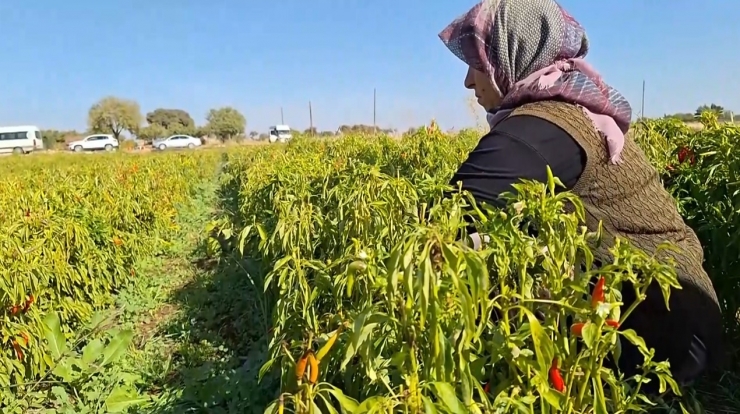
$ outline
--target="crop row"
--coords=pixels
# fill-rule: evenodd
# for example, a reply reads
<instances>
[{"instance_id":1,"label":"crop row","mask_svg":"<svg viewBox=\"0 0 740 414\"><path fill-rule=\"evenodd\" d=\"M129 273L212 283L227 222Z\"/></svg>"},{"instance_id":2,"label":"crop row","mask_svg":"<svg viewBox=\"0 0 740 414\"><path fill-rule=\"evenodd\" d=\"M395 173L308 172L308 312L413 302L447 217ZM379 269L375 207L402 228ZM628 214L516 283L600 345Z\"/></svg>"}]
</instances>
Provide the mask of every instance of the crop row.
<instances>
[{"instance_id":1,"label":"crop row","mask_svg":"<svg viewBox=\"0 0 740 414\"><path fill-rule=\"evenodd\" d=\"M160 156L109 155L82 160L68 156L8 158L0 167L3 178L0 182L0 351L0 388L36 379L54 363L44 344L43 318L50 313L58 315L63 333L72 338L76 328L88 322L93 312L110 306L115 291L138 277L134 266L138 259L163 250L176 225L174 220L178 204L185 202L204 179L213 176L218 158L216 154L205 152L194 155L169 154Z\"/></svg>"},{"instance_id":2,"label":"crop row","mask_svg":"<svg viewBox=\"0 0 740 414\"><path fill-rule=\"evenodd\" d=\"M588 243L599 235L583 231L581 210L566 213L564 205L580 203L571 193L555 193L556 178L547 183L523 183L505 211L478 209L474 213L477 230L491 239L484 249L475 252L458 239L465 231L463 212L473 207L465 195L446 197L448 179L476 141L474 133L449 136L432 129L398 140L357 135L334 141L298 140L284 147L230 153L221 187L223 217L212 225L229 242L222 245L246 262L252 278L262 285L271 314L270 355L261 374L280 373L281 389L268 411L284 408L298 412L345 410L358 413L382 406L392 412L493 412L530 412L545 405L571 412L612 412L645 407L636 376L629 385L605 363L608 354L618 352L618 336L643 348L644 344L634 332L613 329L629 315L618 313L618 286L627 280L643 288L654 279L667 288L677 283L672 269L624 243L614 247L615 262L599 269L596 291L592 286L598 274L580 269L592 259ZM740 164L732 157L740 131L705 118L705 129L693 132L678 122L649 122L636 126L634 135L664 178L687 220L693 225L706 247L707 267L719 292L732 336L736 331L734 316L740 296L733 270L740 252L737 245L737 194L732 190ZM643 375L656 375L672 385L667 365L652 362L645 348ZM644 277L636 280L625 264L639 268ZM533 224L539 229L535 237L521 229Z\"/></svg>"}]
</instances>

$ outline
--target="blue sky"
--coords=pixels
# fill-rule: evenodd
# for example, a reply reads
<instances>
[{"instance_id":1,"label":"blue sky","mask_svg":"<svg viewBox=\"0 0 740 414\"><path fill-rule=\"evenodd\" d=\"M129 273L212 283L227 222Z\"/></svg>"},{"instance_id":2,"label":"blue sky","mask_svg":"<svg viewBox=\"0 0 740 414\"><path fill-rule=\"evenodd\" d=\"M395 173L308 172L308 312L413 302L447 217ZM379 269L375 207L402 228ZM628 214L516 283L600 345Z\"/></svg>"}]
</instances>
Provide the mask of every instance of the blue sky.
<instances>
[{"instance_id":1,"label":"blue sky","mask_svg":"<svg viewBox=\"0 0 740 414\"><path fill-rule=\"evenodd\" d=\"M113 0L103 1L1 0L0 5L0 48L5 54L0 70L0 125L31 124L54 129L84 129L88 107L103 96L111 95L138 100L144 113L160 107L185 109L201 124L209 108L230 105L245 113L249 130L262 130L279 121L282 105L286 123L300 129L308 127L308 100L312 101L315 125L320 129L335 129L339 124L372 123L372 88L377 88L377 124L404 129L435 118L445 128L470 126L475 122L466 100L471 94L462 87L465 66L440 43L436 34L449 22L475 4L475 0L373 0L274 0ZM693 110L701 104L714 102L740 112L740 81L731 75L739 70L740 2L733 0L712 0L702 5L684 0L610 0L606 1L562 0L562 4L586 27L592 46L589 59L610 83L627 96L638 114L643 78L648 82L645 103L647 116Z\"/></svg>"}]
</instances>

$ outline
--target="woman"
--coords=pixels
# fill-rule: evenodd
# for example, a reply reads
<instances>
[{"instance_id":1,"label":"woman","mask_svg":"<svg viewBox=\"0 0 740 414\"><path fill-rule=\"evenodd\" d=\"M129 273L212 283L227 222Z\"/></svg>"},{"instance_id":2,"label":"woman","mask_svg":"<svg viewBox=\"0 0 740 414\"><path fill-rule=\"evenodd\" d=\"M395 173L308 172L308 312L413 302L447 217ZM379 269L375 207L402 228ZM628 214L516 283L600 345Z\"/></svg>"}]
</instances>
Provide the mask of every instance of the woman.
<instances>
[{"instance_id":1,"label":"woman","mask_svg":"<svg viewBox=\"0 0 740 414\"><path fill-rule=\"evenodd\" d=\"M547 165L569 190L581 197L587 213L586 225L593 231L602 220L606 240L618 236L647 251L654 251L660 242L671 241L683 250L674 256L682 289L671 291L670 311L666 308L658 285L651 286L646 299L626 321L622 329L635 329L655 351L655 360L669 360L675 380L682 384L689 384L707 369L722 364L721 344L722 328L719 305L712 283L702 268L703 253L695 233L683 222L670 195L662 186L657 173L632 139L625 137L631 121L631 106L620 93L603 82L599 74L584 61L589 45L583 28L553 0L484 0L448 26L440 35L446 46L469 66L464 86L475 91L478 103L486 109L491 130L483 137L453 178L453 183L459 183L479 201L501 206L500 193L513 190L511 185L521 179L545 181ZM643 359L635 347L625 345L618 365L625 374L632 376ZM593 252L600 262L610 261L609 242ZM623 300L625 308L635 299L632 289L624 289Z\"/></svg>"}]
</instances>

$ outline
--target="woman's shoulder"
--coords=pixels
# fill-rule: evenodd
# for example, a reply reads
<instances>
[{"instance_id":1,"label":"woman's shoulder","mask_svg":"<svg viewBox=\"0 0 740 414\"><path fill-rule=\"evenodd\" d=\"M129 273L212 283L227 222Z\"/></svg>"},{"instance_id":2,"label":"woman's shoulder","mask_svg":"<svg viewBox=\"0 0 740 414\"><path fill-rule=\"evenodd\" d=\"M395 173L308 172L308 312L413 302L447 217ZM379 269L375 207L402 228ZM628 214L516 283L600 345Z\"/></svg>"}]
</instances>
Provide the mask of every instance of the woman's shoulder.
<instances>
[{"instance_id":1,"label":"woman's shoulder","mask_svg":"<svg viewBox=\"0 0 740 414\"><path fill-rule=\"evenodd\" d=\"M512 110L508 118L514 118L520 116L536 117L547 120L562 127L563 122L570 125L592 127L592 124L582 109L576 105L571 103L553 100L548 100L529 103L524 104Z\"/></svg>"},{"instance_id":2,"label":"woman's shoulder","mask_svg":"<svg viewBox=\"0 0 740 414\"><path fill-rule=\"evenodd\" d=\"M507 121L526 116L528 118L538 118L546 121L556 126L582 146L590 147L604 145L604 140L597 130L593 122L586 114L583 109L574 104L558 101L550 100L524 104L514 109L508 116Z\"/></svg>"},{"instance_id":3,"label":"woman's shoulder","mask_svg":"<svg viewBox=\"0 0 740 414\"><path fill-rule=\"evenodd\" d=\"M515 116L510 116L504 119L495 126L490 133L493 140L497 140L504 136L519 142L521 147L526 147L541 158L565 184L567 188L572 188L581 175L586 163L586 154L571 133L553 121L533 114L520 114ZM512 158L517 154L511 154Z\"/></svg>"},{"instance_id":4,"label":"woman's shoulder","mask_svg":"<svg viewBox=\"0 0 740 414\"><path fill-rule=\"evenodd\" d=\"M537 116L537 114L527 113L516 113L512 112L509 116L497 124L492 130L492 132L499 132L518 137L527 138L535 137L562 138L562 139L569 138L570 134L554 122L544 117Z\"/></svg>"},{"instance_id":5,"label":"woman's shoulder","mask_svg":"<svg viewBox=\"0 0 740 414\"><path fill-rule=\"evenodd\" d=\"M500 133L521 139L536 147L545 146L556 149L559 145L570 146L575 145L574 129L569 127L568 123L563 121L567 119L548 108L559 107L561 103L555 102L550 106L549 101L523 105L513 110L502 120L494 126L491 133Z\"/></svg>"}]
</instances>

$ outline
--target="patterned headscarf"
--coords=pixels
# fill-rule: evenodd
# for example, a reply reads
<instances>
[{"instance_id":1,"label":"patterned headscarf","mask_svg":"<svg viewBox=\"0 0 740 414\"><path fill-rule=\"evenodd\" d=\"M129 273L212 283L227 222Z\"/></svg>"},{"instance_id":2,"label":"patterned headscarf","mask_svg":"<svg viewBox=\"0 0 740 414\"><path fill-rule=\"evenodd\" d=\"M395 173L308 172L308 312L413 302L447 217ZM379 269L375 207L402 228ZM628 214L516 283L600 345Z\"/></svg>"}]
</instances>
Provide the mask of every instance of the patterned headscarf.
<instances>
[{"instance_id":1,"label":"patterned headscarf","mask_svg":"<svg viewBox=\"0 0 740 414\"><path fill-rule=\"evenodd\" d=\"M606 140L611 162L618 163L631 118L631 108L625 97L604 82L599 74L584 60L589 48L588 40L583 28L572 16L553 0L484 0L469 11L455 20L439 34L440 38L452 52L471 67L487 75L503 96L502 104L488 115L489 123L492 128L514 109L522 104L545 100L558 100L573 103L582 108Z\"/></svg>"}]
</instances>

